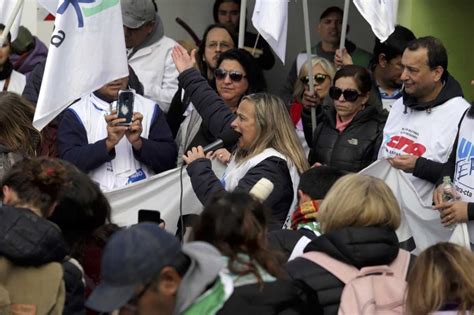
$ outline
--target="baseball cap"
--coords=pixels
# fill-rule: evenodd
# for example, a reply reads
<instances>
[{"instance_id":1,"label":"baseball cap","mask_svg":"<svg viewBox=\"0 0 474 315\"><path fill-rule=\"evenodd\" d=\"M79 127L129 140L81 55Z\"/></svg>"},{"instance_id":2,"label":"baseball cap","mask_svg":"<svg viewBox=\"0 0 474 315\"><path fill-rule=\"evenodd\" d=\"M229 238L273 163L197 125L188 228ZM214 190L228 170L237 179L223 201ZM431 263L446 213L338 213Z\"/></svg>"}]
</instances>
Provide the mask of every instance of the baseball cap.
<instances>
[{"instance_id":1,"label":"baseball cap","mask_svg":"<svg viewBox=\"0 0 474 315\"><path fill-rule=\"evenodd\" d=\"M141 223L115 233L106 245L102 259L101 270L101 281L92 293L86 302L86 306L91 309L101 312L111 312L120 308L124 305L131 299L135 292L135 287L140 284L145 284L152 280L161 270L164 267L171 264L176 256L180 251L180 245L177 239L171 234L160 228L157 224L151 223Z\"/></svg>"},{"instance_id":2,"label":"baseball cap","mask_svg":"<svg viewBox=\"0 0 474 315\"><path fill-rule=\"evenodd\" d=\"M154 20L157 13L153 0L121 0L121 4L123 24L127 27L133 29L139 28L147 22Z\"/></svg>"}]
</instances>

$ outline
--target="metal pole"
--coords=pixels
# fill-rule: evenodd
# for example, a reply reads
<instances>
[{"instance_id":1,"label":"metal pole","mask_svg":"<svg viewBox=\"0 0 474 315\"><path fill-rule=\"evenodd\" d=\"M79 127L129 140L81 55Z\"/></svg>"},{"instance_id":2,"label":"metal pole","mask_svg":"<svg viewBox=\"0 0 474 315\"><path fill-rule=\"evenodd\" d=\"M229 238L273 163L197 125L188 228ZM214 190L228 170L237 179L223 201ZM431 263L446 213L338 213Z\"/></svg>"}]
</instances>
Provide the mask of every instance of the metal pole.
<instances>
[{"instance_id":1,"label":"metal pole","mask_svg":"<svg viewBox=\"0 0 474 315\"><path fill-rule=\"evenodd\" d=\"M308 7L307 0L302 0L303 6L304 28L305 36L305 40L307 57L307 61L312 60L311 44L310 33L309 22ZM312 63L311 62L307 62L307 69L309 80L309 89L310 93L314 94L314 79ZM316 128L317 124L316 113L316 109L313 105L311 108L311 115L312 127L313 133Z\"/></svg>"}]
</instances>

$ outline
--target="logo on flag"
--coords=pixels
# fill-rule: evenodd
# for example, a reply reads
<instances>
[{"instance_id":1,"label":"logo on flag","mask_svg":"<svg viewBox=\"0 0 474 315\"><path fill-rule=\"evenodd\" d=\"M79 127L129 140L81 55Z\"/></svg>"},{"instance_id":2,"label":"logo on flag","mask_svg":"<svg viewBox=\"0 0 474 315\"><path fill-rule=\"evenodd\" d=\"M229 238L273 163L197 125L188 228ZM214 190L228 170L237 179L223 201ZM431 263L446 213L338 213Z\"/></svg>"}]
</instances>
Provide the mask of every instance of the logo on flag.
<instances>
[{"instance_id":1,"label":"logo on flag","mask_svg":"<svg viewBox=\"0 0 474 315\"><path fill-rule=\"evenodd\" d=\"M55 29L51 38L51 43L37 105L33 124L39 131L43 128L74 101L98 89L104 85L116 79L126 77L128 73L128 69L121 11L119 0L61 0L56 12ZM46 9L51 9L51 3L45 0L40 0Z\"/></svg>"}]
</instances>

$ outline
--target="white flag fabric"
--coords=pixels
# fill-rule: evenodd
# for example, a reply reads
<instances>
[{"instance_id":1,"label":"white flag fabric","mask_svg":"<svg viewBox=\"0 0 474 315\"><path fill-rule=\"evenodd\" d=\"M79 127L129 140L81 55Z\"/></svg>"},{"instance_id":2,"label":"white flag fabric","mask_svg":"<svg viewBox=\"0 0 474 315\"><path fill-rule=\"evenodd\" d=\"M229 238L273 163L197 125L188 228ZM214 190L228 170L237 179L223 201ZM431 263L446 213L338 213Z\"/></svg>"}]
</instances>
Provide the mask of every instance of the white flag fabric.
<instances>
[{"instance_id":1,"label":"white flag fabric","mask_svg":"<svg viewBox=\"0 0 474 315\"><path fill-rule=\"evenodd\" d=\"M124 37L120 4L119 0L60 0L56 12L55 27L52 35L44 74L33 123L36 129L40 130L44 127L62 111L69 106L72 102L114 80L128 75L128 70Z\"/></svg>"},{"instance_id":2,"label":"white flag fabric","mask_svg":"<svg viewBox=\"0 0 474 315\"><path fill-rule=\"evenodd\" d=\"M383 180L392 190L401 207L402 213L402 220L400 228L397 231L397 235L403 248L411 251L415 254L419 254L424 249L439 242L452 242L470 249L470 241L466 223L458 224L454 230L451 230L442 226L438 210L434 210L430 205L424 205L411 182L403 172L392 167L387 160L383 159L375 162L360 172L360 174L369 175Z\"/></svg>"},{"instance_id":3,"label":"white flag fabric","mask_svg":"<svg viewBox=\"0 0 474 315\"><path fill-rule=\"evenodd\" d=\"M397 13L396 9L398 6L398 0L353 0L355 5L361 14L365 19L371 26L372 30L379 40L383 42L388 38L393 31L394 31L397 17Z\"/></svg>"},{"instance_id":4,"label":"white flag fabric","mask_svg":"<svg viewBox=\"0 0 474 315\"><path fill-rule=\"evenodd\" d=\"M9 20L13 10L18 0L0 0L0 23L5 25L7 24ZM24 4L23 5L20 9L14 21L10 30L11 36L11 40L14 41L18 35L18 31L20 24L22 13L22 11Z\"/></svg>"},{"instance_id":5,"label":"white flag fabric","mask_svg":"<svg viewBox=\"0 0 474 315\"><path fill-rule=\"evenodd\" d=\"M272 48L279 58L285 63L287 37L288 17L288 0L256 0L252 19L252 23L256 29Z\"/></svg>"},{"instance_id":6,"label":"white flag fabric","mask_svg":"<svg viewBox=\"0 0 474 315\"><path fill-rule=\"evenodd\" d=\"M106 193L105 194L110 203L112 210L111 218L113 223L123 226L129 226L138 222L138 209L145 209L158 210L161 214L161 218L165 221L167 230L173 233L176 231L177 223L179 218L180 190L180 168L177 168L155 175L149 178ZM182 205L183 215L190 214L199 214L202 210L202 205L194 192L187 172L184 169L182 173L183 189L183 203ZM212 167L219 179L225 171L225 167L216 160L212 160Z\"/></svg>"}]
</instances>

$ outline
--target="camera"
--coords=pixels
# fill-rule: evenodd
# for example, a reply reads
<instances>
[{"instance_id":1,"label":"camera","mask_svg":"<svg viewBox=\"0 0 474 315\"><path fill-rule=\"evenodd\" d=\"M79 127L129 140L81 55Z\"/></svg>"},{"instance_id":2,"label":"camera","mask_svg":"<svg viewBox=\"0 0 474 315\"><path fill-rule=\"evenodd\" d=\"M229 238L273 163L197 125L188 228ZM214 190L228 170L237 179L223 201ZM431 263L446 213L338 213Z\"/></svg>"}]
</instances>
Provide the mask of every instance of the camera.
<instances>
[{"instance_id":1,"label":"camera","mask_svg":"<svg viewBox=\"0 0 474 315\"><path fill-rule=\"evenodd\" d=\"M134 106L135 92L132 90L120 90L118 94L117 106L116 107L118 118L125 118L126 121L116 124L122 126L127 126L131 125L132 121Z\"/></svg>"}]
</instances>

